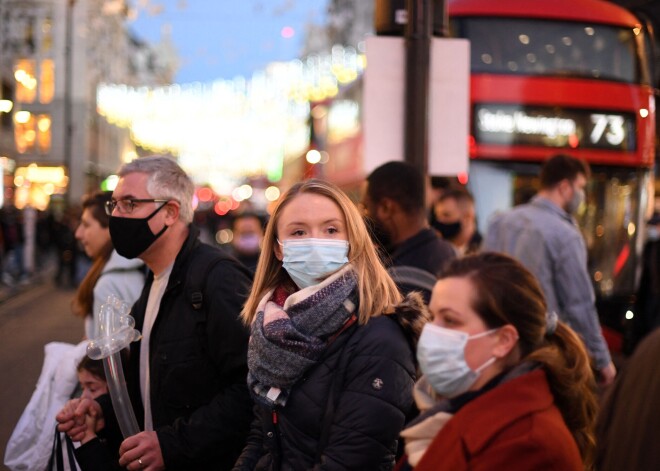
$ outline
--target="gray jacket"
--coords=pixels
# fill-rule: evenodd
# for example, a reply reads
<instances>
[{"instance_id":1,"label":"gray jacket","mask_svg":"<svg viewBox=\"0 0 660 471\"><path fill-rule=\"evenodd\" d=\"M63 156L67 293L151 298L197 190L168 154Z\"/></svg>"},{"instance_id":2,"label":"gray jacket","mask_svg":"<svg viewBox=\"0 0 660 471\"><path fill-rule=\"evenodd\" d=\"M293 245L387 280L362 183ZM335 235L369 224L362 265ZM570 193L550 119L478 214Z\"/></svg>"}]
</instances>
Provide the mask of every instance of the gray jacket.
<instances>
[{"instance_id":1,"label":"gray jacket","mask_svg":"<svg viewBox=\"0 0 660 471\"><path fill-rule=\"evenodd\" d=\"M509 211L495 217L490 224L484 243L484 250L504 252L518 259L537 277L544 291L549 310L557 313L560 319L574 329L582 338L598 369L606 367L611 361L609 350L603 337L594 303L595 299L594 291L587 269L587 253L584 240L573 218L562 209L543 197L536 196L530 203L516 207Z\"/></svg>"}]
</instances>

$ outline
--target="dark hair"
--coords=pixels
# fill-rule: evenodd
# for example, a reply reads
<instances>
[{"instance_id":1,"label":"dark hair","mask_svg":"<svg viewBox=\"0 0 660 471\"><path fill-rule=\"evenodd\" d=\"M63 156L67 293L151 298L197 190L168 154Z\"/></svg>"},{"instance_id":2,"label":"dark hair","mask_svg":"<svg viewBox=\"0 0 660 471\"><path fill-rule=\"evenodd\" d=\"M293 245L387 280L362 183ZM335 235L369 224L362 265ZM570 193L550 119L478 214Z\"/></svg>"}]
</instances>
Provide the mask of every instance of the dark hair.
<instances>
[{"instance_id":1,"label":"dark hair","mask_svg":"<svg viewBox=\"0 0 660 471\"><path fill-rule=\"evenodd\" d=\"M416 168L407 162L399 161L392 161L384 164L372 171L367 178L368 185L367 192L368 198L375 204L379 203L383 198L389 198L397 202L405 212L425 211L425 178Z\"/></svg>"},{"instance_id":2,"label":"dark hair","mask_svg":"<svg viewBox=\"0 0 660 471\"><path fill-rule=\"evenodd\" d=\"M442 202L449 199L452 199L461 204L467 202L474 203L474 198L468 190L464 188L451 188L443 192L438 199L438 202Z\"/></svg>"},{"instance_id":3,"label":"dark hair","mask_svg":"<svg viewBox=\"0 0 660 471\"><path fill-rule=\"evenodd\" d=\"M259 223L263 230L265 225L263 219L260 215L255 212L250 211L246 211L235 215L232 221L232 227L234 227L237 221L245 219L256 219Z\"/></svg>"},{"instance_id":4,"label":"dark hair","mask_svg":"<svg viewBox=\"0 0 660 471\"><path fill-rule=\"evenodd\" d=\"M439 278L467 278L473 285L475 294L471 306L490 329L510 324L516 328L519 338L520 361L538 362L544 367L556 403L580 450L586 469L590 469L593 463L595 448L594 430L597 410L596 385L586 349L577 335L562 322L557 322L556 330L549 334L546 325L547 307L541 286L532 273L516 260L502 253L485 252L453 260Z\"/></svg>"},{"instance_id":5,"label":"dark hair","mask_svg":"<svg viewBox=\"0 0 660 471\"><path fill-rule=\"evenodd\" d=\"M102 360L96 360L92 359L85 355L82 359L77 366L77 371L85 370L94 376L106 382L106 376L105 371Z\"/></svg>"},{"instance_id":6,"label":"dark hair","mask_svg":"<svg viewBox=\"0 0 660 471\"><path fill-rule=\"evenodd\" d=\"M72 310L75 315L82 317L92 313L94 300L93 291L96 284L104 268L112 253L113 249L111 241L103 249L99 257L94 260L92 265L80 284L72 302ZM98 221L102 228L107 228L109 225L109 217L105 211L105 203L111 200L112 192L99 192L88 196L83 200L82 207L83 210L88 209L94 219Z\"/></svg>"},{"instance_id":7,"label":"dark hair","mask_svg":"<svg viewBox=\"0 0 660 471\"><path fill-rule=\"evenodd\" d=\"M450 177L436 176L431 176L430 179L431 188L436 189L447 190L451 188L452 184L452 180Z\"/></svg>"},{"instance_id":8,"label":"dark hair","mask_svg":"<svg viewBox=\"0 0 660 471\"><path fill-rule=\"evenodd\" d=\"M599 416L597 429L598 445L596 463L598 471L618 471L623 469L638 470L657 469L660 458L660 449L656 446L658 423L660 423L660 377L657 364L660 353L660 329L657 328L640 343L619 374L605 396Z\"/></svg>"},{"instance_id":9,"label":"dark hair","mask_svg":"<svg viewBox=\"0 0 660 471\"><path fill-rule=\"evenodd\" d=\"M590 176L590 169L586 161L562 154L559 154L552 157L543 164L540 175L540 182L541 188L546 189L552 188L566 178L570 181L574 181L580 173L587 178Z\"/></svg>"}]
</instances>

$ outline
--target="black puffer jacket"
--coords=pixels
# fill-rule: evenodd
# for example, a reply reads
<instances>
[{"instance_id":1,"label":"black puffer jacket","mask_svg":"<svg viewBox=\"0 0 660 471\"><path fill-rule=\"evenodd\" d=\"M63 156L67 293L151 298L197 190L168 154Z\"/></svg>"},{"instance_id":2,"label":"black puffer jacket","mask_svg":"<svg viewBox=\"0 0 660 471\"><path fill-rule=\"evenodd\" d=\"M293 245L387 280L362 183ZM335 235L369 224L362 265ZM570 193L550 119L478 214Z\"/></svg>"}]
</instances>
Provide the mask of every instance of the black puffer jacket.
<instances>
[{"instance_id":1,"label":"black puffer jacket","mask_svg":"<svg viewBox=\"0 0 660 471\"><path fill-rule=\"evenodd\" d=\"M354 325L342 333L329 347L319 364L312 368L292 390L285 407L268 410L261 406L255 406L255 417L247 444L234 470L298 470L313 469L390 470L394 465L398 436L413 405L412 390L416 375L415 354L416 341L428 315L419 294L410 294L394 313L373 318L365 325Z\"/></svg>"}]
</instances>

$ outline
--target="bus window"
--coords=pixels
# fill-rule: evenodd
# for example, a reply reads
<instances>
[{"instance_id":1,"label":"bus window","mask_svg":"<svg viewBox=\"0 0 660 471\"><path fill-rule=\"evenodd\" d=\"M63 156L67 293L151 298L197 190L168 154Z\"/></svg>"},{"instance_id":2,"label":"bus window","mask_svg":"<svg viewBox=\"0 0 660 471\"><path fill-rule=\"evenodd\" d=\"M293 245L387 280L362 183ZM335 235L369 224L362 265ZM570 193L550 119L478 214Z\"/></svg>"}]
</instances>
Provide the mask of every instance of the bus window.
<instances>
[{"instance_id":1,"label":"bus window","mask_svg":"<svg viewBox=\"0 0 660 471\"><path fill-rule=\"evenodd\" d=\"M509 18L465 18L453 20L452 29L454 33L471 41L471 73L555 76L593 78L631 83L638 83L645 80L645 75L640 72L637 57L637 44L634 33L631 29L595 24Z\"/></svg>"}]
</instances>

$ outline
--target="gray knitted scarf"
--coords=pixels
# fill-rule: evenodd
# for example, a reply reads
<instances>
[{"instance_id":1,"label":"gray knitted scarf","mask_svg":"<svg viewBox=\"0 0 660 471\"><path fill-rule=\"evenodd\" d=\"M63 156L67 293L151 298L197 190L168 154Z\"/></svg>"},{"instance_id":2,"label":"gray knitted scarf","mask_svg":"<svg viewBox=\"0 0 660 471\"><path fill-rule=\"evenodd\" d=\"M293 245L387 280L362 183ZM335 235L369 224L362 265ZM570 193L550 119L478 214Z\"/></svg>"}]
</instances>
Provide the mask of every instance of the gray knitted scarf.
<instances>
[{"instance_id":1,"label":"gray knitted scarf","mask_svg":"<svg viewBox=\"0 0 660 471\"><path fill-rule=\"evenodd\" d=\"M353 269L348 265L319 284L303 289L289 296L282 307L273 302L272 291L265 296L259 306L257 315L251 327L251 336L248 348L248 386L254 399L265 406L285 405L292 387L304 374L310 368L318 362L328 345L328 339L349 320L356 308L357 300L357 284Z\"/></svg>"}]
</instances>

